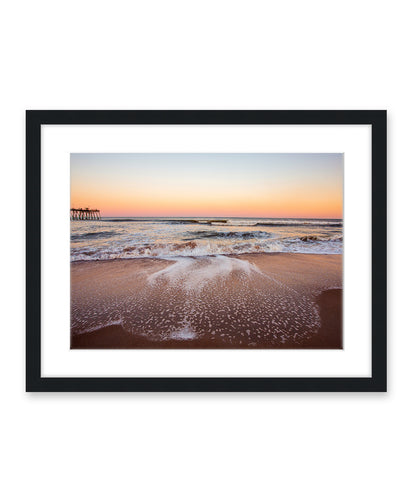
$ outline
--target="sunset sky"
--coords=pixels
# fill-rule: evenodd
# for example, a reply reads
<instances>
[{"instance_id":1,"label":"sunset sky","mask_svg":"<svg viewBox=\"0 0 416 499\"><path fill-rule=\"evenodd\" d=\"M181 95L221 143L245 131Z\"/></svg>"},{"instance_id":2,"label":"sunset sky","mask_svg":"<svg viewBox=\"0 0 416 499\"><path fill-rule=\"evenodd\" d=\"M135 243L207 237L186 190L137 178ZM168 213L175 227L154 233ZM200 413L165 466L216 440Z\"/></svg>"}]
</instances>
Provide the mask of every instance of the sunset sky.
<instances>
[{"instance_id":1,"label":"sunset sky","mask_svg":"<svg viewBox=\"0 0 416 499\"><path fill-rule=\"evenodd\" d=\"M216 216L265 217L342 218L343 196L343 154L243 154L149 154L145 153L129 154L84 154L72 153L71 158L71 208L83 208L100 209L102 216Z\"/></svg>"}]
</instances>

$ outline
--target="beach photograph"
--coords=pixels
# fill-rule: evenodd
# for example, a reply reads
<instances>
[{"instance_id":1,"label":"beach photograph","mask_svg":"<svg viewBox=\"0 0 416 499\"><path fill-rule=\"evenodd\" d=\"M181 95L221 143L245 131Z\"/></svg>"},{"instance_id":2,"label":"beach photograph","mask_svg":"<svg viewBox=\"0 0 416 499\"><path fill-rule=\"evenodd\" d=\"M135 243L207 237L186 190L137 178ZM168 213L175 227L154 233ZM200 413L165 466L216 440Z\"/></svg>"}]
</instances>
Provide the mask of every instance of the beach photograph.
<instances>
[{"instance_id":1,"label":"beach photograph","mask_svg":"<svg viewBox=\"0 0 416 499\"><path fill-rule=\"evenodd\" d=\"M343 229L343 153L71 153L70 158L71 183L70 228L71 290L71 349L342 349Z\"/></svg>"}]
</instances>

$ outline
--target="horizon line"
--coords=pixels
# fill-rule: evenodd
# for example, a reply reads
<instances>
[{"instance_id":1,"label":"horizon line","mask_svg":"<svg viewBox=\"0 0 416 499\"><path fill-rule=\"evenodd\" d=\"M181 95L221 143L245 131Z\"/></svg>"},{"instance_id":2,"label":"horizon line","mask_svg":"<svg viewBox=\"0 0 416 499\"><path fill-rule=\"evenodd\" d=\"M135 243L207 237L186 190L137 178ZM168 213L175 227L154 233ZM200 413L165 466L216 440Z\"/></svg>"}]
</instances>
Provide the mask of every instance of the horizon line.
<instances>
[{"instance_id":1,"label":"horizon line","mask_svg":"<svg viewBox=\"0 0 416 499\"><path fill-rule=\"evenodd\" d=\"M340 218L336 217L311 217L277 216L260 216L262 217L254 216L231 216L223 215L219 216L203 215L145 215L107 215L105 216L101 216L101 218L161 218L210 218L214 219L217 218L221 219L228 218L246 218L259 219L263 218L268 219L296 219L303 220L301 219L330 220L343 220L343 217Z\"/></svg>"}]
</instances>

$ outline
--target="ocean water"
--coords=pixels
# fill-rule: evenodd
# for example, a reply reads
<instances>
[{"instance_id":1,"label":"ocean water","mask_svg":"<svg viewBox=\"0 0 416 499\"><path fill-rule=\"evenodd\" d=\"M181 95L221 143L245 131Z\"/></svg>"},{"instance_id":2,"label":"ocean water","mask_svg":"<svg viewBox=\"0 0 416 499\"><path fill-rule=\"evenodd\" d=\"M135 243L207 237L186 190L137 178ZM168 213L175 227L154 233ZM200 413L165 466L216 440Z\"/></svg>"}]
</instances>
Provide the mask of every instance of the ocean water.
<instances>
[{"instance_id":1,"label":"ocean water","mask_svg":"<svg viewBox=\"0 0 416 499\"><path fill-rule=\"evenodd\" d=\"M198 217L152 218L131 217L127 218L108 218L99 220L71 221L71 261L140 258L164 258L186 256L234 255L252 253L276 253L280 252L293 253L338 254L343 253L343 220L327 219L240 218L225 217L221 218Z\"/></svg>"}]
</instances>

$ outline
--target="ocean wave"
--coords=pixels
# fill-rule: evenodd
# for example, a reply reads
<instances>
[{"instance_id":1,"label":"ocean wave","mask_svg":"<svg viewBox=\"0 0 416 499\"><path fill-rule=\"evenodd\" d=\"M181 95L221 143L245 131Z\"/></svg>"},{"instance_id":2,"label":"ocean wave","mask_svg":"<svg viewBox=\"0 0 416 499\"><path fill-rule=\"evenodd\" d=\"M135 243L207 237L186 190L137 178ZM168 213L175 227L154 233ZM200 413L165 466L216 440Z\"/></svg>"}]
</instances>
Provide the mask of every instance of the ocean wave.
<instances>
[{"instance_id":1,"label":"ocean wave","mask_svg":"<svg viewBox=\"0 0 416 499\"><path fill-rule=\"evenodd\" d=\"M112 219L101 218L100 221L103 222L147 222L152 221L152 220L128 218Z\"/></svg>"},{"instance_id":2,"label":"ocean wave","mask_svg":"<svg viewBox=\"0 0 416 499\"><path fill-rule=\"evenodd\" d=\"M288 240L268 239L260 241L244 241L231 243L225 240L219 241L207 239L173 243L130 244L126 245L116 244L100 248L73 248L71 254L71 261L86 260L98 260L138 258L165 258L182 256L193 257L223 255L237 255L253 253L277 253L281 252L292 253L341 254L343 249L342 239L303 240L299 238Z\"/></svg>"},{"instance_id":3,"label":"ocean wave","mask_svg":"<svg viewBox=\"0 0 416 499\"><path fill-rule=\"evenodd\" d=\"M281 219L276 221L272 219L259 222L254 219L233 219L221 218L215 219L193 218L135 218L132 217L128 218L101 218L100 222L126 223L126 222L162 224L183 225L216 225L221 226L228 225L232 226L255 227L255 226L264 227L343 227L343 220L317 219L312 220L294 219ZM77 223L83 221L75 221Z\"/></svg>"},{"instance_id":4,"label":"ocean wave","mask_svg":"<svg viewBox=\"0 0 416 499\"><path fill-rule=\"evenodd\" d=\"M254 224L254 226L271 227L329 227L327 228L336 227L341 227L343 226L342 222L259 222Z\"/></svg>"},{"instance_id":5,"label":"ocean wave","mask_svg":"<svg viewBox=\"0 0 416 499\"><path fill-rule=\"evenodd\" d=\"M272 234L262 231L229 231L225 232L209 231L193 231L188 234L199 239L249 239L264 238L268 238L272 237Z\"/></svg>"},{"instance_id":6,"label":"ocean wave","mask_svg":"<svg viewBox=\"0 0 416 499\"><path fill-rule=\"evenodd\" d=\"M157 220L163 223L179 224L180 225L185 224L183 225L190 224L208 225L219 224L225 224L229 221L226 219L213 219L209 220L199 219L179 219L173 220L166 219L168 220Z\"/></svg>"},{"instance_id":7,"label":"ocean wave","mask_svg":"<svg viewBox=\"0 0 416 499\"><path fill-rule=\"evenodd\" d=\"M343 236L341 235L339 236L303 236L295 239L291 239L292 241L296 241L296 240L304 242L334 242L342 242L343 240Z\"/></svg>"},{"instance_id":8,"label":"ocean wave","mask_svg":"<svg viewBox=\"0 0 416 499\"><path fill-rule=\"evenodd\" d=\"M71 236L71 240L74 241L80 241L88 239L94 239L109 238L117 234L117 232L113 231L100 231L96 232L92 232L81 234L72 234Z\"/></svg>"},{"instance_id":9,"label":"ocean wave","mask_svg":"<svg viewBox=\"0 0 416 499\"><path fill-rule=\"evenodd\" d=\"M219 224L225 224L229 221L226 219L211 219L207 220L201 219L168 219L150 218L146 219L140 218L103 218L99 220L102 222L113 222L117 223L126 222L148 222L152 223L175 224L196 224L209 225L218 223Z\"/></svg>"},{"instance_id":10,"label":"ocean wave","mask_svg":"<svg viewBox=\"0 0 416 499\"><path fill-rule=\"evenodd\" d=\"M99 220L102 222L116 222L114 223L123 222L144 222L168 224L177 224L181 225L194 224L209 225L216 224L225 224L229 221L226 219L211 219L207 220L203 219L169 219L151 218L147 219L137 218L103 218Z\"/></svg>"}]
</instances>

